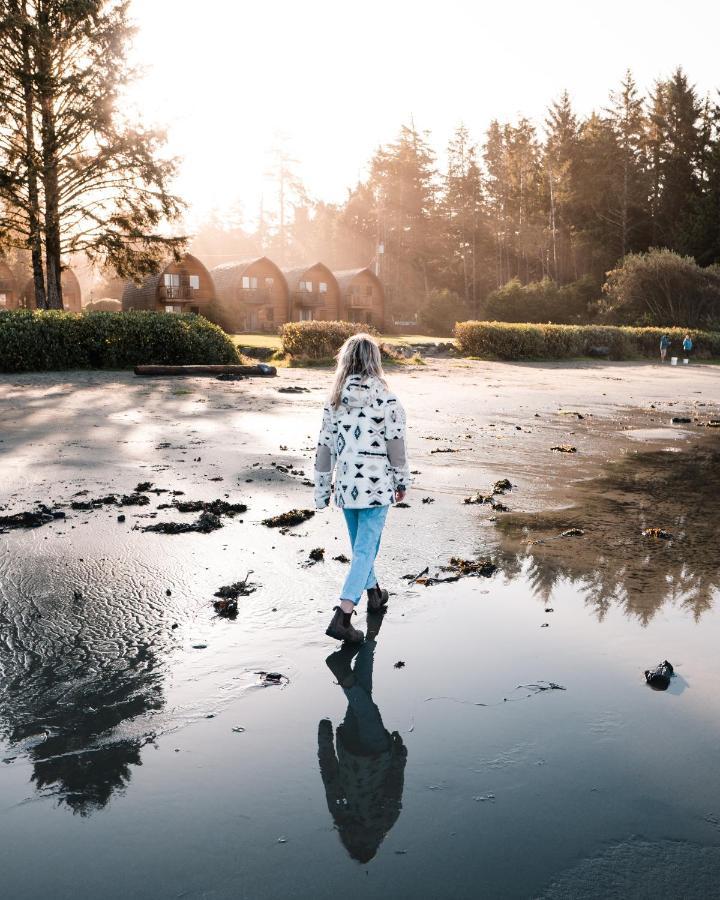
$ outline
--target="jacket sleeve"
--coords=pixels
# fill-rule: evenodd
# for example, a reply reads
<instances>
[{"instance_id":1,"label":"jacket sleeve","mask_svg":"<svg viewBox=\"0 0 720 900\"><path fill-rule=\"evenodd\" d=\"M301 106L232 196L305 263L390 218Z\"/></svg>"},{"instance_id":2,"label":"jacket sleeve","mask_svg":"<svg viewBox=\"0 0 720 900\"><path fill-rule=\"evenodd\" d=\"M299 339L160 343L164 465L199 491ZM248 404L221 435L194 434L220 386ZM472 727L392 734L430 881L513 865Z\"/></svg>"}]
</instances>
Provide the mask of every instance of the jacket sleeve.
<instances>
[{"instance_id":1,"label":"jacket sleeve","mask_svg":"<svg viewBox=\"0 0 720 900\"><path fill-rule=\"evenodd\" d=\"M412 482L407 454L406 425L406 417L404 409L396 398L392 398L386 407L385 418L385 436L387 448L388 459L393 486L395 490L408 489Z\"/></svg>"},{"instance_id":2,"label":"jacket sleeve","mask_svg":"<svg viewBox=\"0 0 720 900\"><path fill-rule=\"evenodd\" d=\"M323 410L322 424L318 440L314 473L314 496L316 508L321 509L329 505L332 487L332 476L336 460L335 427L331 408L327 403Z\"/></svg>"}]
</instances>

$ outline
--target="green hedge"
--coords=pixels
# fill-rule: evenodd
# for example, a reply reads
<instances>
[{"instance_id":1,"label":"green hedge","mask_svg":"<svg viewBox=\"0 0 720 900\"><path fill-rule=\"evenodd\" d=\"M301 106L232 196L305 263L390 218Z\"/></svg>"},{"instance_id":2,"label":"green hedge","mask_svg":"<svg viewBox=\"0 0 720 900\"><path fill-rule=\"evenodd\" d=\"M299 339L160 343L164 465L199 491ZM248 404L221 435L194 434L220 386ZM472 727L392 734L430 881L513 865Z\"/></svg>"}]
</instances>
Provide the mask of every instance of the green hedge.
<instances>
[{"instance_id":1,"label":"green hedge","mask_svg":"<svg viewBox=\"0 0 720 900\"><path fill-rule=\"evenodd\" d=\"M659 354L659 342L662 335L667 334L672 342L669 355L681 355L682 343L686 330L677 328L643 328L639 327L520 324L469 321L456 324L455 333L461 352L467 356L511 360L564 359L589 355L591 348L607 348L611 359L621 360L640 357L657 358ZM691 331L694 345L694 355L701 358L720 357L720 332Z\"/></svg>"},{"instance_id":2,"label":"green hedge","mask_svg":"<svg viewBox=\"0 0 720 900\"><path fill-rule=\"evenodd\" d=\"M304 322L290 322L283 325L280 330L283 352L293 357L316 360L334 357L345 341L354 334L362 332L376 334L377 332L369 325L339 321L306 321Z\"/></svg>"},{"instance_id":3,"label":"green hedge","mask_svg":"<svg viewBox=\"0 0 720 900\"><path fill-rule=\"evenodd\" d=\"M167 314L158 312L94 312L80 314L58 311L0 310L0 372L40 371L81 368L126 368L141 364L222 364L239 362L237 350L228 336L218 327L200 316Z\"/></svg>"}]
</instances>

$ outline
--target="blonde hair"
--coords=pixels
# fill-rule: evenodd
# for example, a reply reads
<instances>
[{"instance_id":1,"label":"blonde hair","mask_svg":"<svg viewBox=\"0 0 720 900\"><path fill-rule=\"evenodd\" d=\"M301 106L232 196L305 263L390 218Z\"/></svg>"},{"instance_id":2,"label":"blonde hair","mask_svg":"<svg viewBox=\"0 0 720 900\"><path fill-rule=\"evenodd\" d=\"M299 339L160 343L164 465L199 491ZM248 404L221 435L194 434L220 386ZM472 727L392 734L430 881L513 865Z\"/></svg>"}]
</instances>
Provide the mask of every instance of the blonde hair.
<instances>
[{"instance_id":1,"label":"blonde hair","mask_svg":"<svg viewBox=\"0 0 720 900\"><path fill-rule=\"evenodd\" d=\"M334 381L330 397L330 403L335 408L340 407L342 390L347 378L354 375L361 376L364 380L374 377L379 379L383 384L387 386L383 369L380 348L376 340L370 335L366 333L358 333L348 338L340 349L336 357L337 367Z\"/></svg>"}]
</instances>

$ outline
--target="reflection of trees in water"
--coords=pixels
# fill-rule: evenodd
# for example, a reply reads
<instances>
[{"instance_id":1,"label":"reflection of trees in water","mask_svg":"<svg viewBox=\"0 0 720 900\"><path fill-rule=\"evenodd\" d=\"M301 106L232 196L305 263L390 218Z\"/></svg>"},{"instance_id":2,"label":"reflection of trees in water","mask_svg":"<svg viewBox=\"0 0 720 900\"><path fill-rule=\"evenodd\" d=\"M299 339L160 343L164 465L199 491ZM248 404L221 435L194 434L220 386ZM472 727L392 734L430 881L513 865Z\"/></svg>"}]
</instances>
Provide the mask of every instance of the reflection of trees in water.
<instances>
[{"instance_id":1,"label":"reflection of trees in water","mask_svg":"<svg viewBox=\"0 0 720 900\"><path fill-rule=\"evenodd\" d=\"M106 805L113 793L124 788L130 780L132 767L141 764L141 749L153 736L132 724L165 704L156 641L164 631L154 619L159 609L140 602L140 597L123 597L108 593L104 601L75 603L56 598L72 596L72 589L47 572L34 572L16 593L8 593L7 582L0 597L0 679L4 687L0 699L0 736L20 751L25 750L33 764L33 781L38 790L49 791L75 812L85 816ZM43 602L33 599L33 586L52 586L53 597Z\"/></svg>"},{"instance_id":2,"label":"reflection of trees in water","mask_svg":"<svg viewBox=\"0 0 720 900\"><path fill-rule=\"evenodd\" d=\"M698 619L711 607L720 587L720 562L716 550L720 542L720 450L699 445L684 452L661 451L636 453L609 467L605 475L581 484L570 509L530 514L510 514L497 520L501 541L497 564L509 578L524 571L537 597L546 603L560 580L572 582L601 620L612 606L620 606L626 614L646 624L665 603L673 603ZM673 534L673 541L643 537L642 530L656 526ZM560 538L561 531L574 527L585 529L585 536Z\"/></svg>"}]
</instances>

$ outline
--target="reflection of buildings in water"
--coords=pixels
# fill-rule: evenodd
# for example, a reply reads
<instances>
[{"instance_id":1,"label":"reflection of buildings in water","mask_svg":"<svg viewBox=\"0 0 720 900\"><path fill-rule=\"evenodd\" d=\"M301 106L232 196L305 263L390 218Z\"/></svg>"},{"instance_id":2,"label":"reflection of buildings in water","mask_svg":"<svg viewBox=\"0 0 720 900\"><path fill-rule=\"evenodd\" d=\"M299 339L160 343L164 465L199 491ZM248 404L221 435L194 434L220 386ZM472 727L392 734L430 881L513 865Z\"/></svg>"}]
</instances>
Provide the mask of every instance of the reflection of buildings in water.
<instances>
[{"instance_id":1,"label":"reflection of buildings in water","mask_svg":"<svg viewBox=\"0 0 720 900\"><path fill-rule=\"evenodd\" d=\"M73 595L64 578L37 568L22 590L9 595L7 582L0 597L0 679L4 687L0 699L0 735L12 747L26 751L34 766L32 779L37 789L57 796L58 802L85 816L105 806L114 792L124 789L131 777L132 766L141 764L141 749L153 737L142 724L136 728L131 723L164 706L161 665L162 615L158 608L137 602L138 597L106 597L105 601L76 603L56 599ZM38 600L47 589L52 589L52 597ZM109 590L118 590L116 581Z\"/></svg>"},{"instance_id":2,"label":"reflection of buildings in water","mask_svg":"<svg viewBox=\"0 0 720 900\"><path fill-rule=\"evenodd\" d=\"M547 601L560 581L567 580L575 585L601 620L612 606L620 606L626 614L647 623L665 603L673 603L687 610L697 619L711 607L720 590L720 563L714 550L720 543L720 450L703 444L679 453L667 451L641 452L608 467L606 474L578 485L571 508L531 514L510 514L498 519L501 543L497 561L505 576L511 577L524 572L539 599ZM642 537L642 530L658 526L674 535L672 540ZM580 526L586 533L579 537L560 537L564 529Z\"/></svg>"},{"instance_id":3,"label":"reflection of buildings in water","mask_svg":"<svg viewBox=\"0 0 720 900\"><path fill-rule=\"evenodd\" d=\"M340 683L348 702L345 718L336 730L334 743L331 721L322 719L318 731L318 756L328 807L343 844L352 858L363 863L373 859L382 841L400 816L407 751L398 732L389 733L385 728L378 708L372 698L372 675L376 642L371 637L359 647L346 646L329 657L327 663Z\"/></svg>"}]
</instances>

